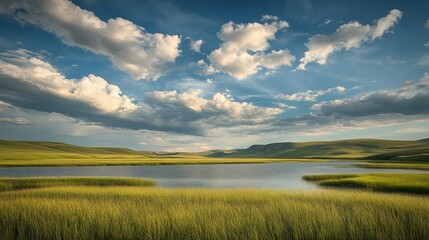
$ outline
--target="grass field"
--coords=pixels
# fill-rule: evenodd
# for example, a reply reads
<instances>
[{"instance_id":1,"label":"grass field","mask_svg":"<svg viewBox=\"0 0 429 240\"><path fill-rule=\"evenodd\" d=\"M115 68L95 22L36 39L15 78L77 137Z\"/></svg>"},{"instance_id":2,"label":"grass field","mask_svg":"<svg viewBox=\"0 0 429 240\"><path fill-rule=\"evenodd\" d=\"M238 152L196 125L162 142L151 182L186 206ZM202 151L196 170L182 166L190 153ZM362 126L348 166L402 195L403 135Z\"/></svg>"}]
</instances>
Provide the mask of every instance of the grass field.
<instances>
[{"instance_id":1,"label":"grass field","mask_svg":"<svg viewBox=\"0 0 429 240\"><path fill-rule=\"evenodd\" d=\"M429 224L427 220L429 213L429 198L422 196L403 195L350 191L291 192L252 190L163 189L147 187L128 186L128 181L123 182L125 186L119 186L121 181L109 180L114 186L93 186L100 184L85 178L85 186L75 184L74 180L69 180L70 185L58 186L54 180L29 179L25 181L46 182L36 188L5 191L0 192L0 239L194 239L426 239L429 235ZM1 179L2 183L13 180Z\"/></svg>"},{"instance_id":2,"label":"grass field","mask_svg":"<svg viewBox=\"0 0 429 240\"><path fill-rule=\"evenodd\" d=\"M429 171L429 164L421 163L422 164L416 163L359 163L354 165L358 167L369 168L375 168L394 169L408 169L425 170Z\"/></svg>"},{"instance_id":3,"label":"grass field","mask_svg":"<svg viewBox=\"0 0 429 240\"><path fill-rule=\"evenodd\" d=\"M34 166L106 166L129 165L174 165L197 164L233 164L256 163L292 162L303 161L309 162L322 161L330 161L325 159L275 159L253 158L236 158L232 159L214 158L209 158L200 156L178 157L165 157L147 158L125 155L87 155L82 159L80 155L76 158L65 155L52 157L52 156L48 154L43 156L38 155L32 159L13 159L15 160L7 159L0 159L0 167L11 167Z\"/></svg>"},{"instance_id":4,"label":"grass field","mask_svg":"<svg viewBox=\"0 0 429 240\"><path fill-rule=\"evenodd\" d=\"M373 173L369 174L336 174L314 175L307 175L303 177L305 180L314 181L323 186L348 188L360 188L374 191L387 192L395 192L419 194L429 194L429 174L420 174L384 173Z\"/></svg>"},{"instance_id":5,"label":"grass field","mask_svg":"<svg viewBox=\"0 0 429 240\"><path fill-rule=\"evenodd\" d=\"M49 177L38 177L34 178L0 178L0 191L6 191L26 189L43 188L49 187L72 186L136 186L153 186L156 184L154 180L135 178L118 178L96 177L55 177L57 178Z\"/></svg>"}]
</instances>

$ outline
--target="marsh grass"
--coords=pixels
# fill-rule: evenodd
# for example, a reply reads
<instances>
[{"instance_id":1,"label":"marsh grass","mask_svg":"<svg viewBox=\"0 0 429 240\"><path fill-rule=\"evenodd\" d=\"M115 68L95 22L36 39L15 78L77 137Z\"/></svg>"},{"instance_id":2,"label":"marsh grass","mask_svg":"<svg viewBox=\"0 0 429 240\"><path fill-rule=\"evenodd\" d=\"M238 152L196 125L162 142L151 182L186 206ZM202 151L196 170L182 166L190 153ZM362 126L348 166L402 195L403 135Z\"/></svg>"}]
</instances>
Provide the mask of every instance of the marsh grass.
<instances>
[{"instance_id":1,"label":"marsh grass","mask_svg":"<svg viewBox=\"0 0 429 240\"><path fill-rule=\"evenodd\" d=\"M192 189L166 189L139 187L110 186L106 187L84 186L57 186L42 188L0 192L0 235L2 239L167 239L426 239L429 235L429 224L427 220L429 213L429 199L425 197L352 191L290 192L255 190L214 190Z\"/></svg>"},{"instance_id":2,"label":"marsh grass","mask_svg":"<svg viewBox=\"0 0 429 240\"><path fill-rule=\"evenodd\" d=\"M6 191L23 189L34 188L56 187L61 186L155 186L155 181L147 179L131 178L116 178L94 177L59 177L55 178L43 177L38 178L0 178L0 191Z\"/></svg>"},{"instance_id":3,"label":"marsh grass","mask_svg":"<svg viewBox=\"0 0 429 240\"><path fill-rule=\"evenodd\" d=\"M373 168L392 169L408 169L425 170L429 171L429 163L382 163L359 163L354 165L358 167L369 168Z\"/></svg>"},{"instance_id":4,"label":"marsh grass","mask_svg":"<svg viewBox=\"0 0 429 240\"><path fill-rule=\"evenodd\" d=\"M236 164L259 163L292 162L307 162L330 161L325 159L278 159L256 158L211 158L200 156L157 157L148 157L136 155L106 154L93 154L89 155L69 154L56 155L48 154L40 154L32 155L31 158L25 156L21 157L11 154L11 156L7 158L0 154L0 167L24 167L32 166L36 167L43 166L105 166L132 165L182 165L189 164L193 165L198 164Z\"/></svg>"},{"instance_id":5,"label":"marsh grass","mask_svg":"<svg viewBox=\"0 0 429 240\"><path fill-rule=\"evenodd\" d=\"M389 192L395 192L419 194L429 194L429 174L417 173L413 174L393 173L372 173L370 174L335 174L313 175L307 175L303 177L303 179L316 182L322 186L354 188L360 188L374 191Z\"/></svg>"}]
</instances>

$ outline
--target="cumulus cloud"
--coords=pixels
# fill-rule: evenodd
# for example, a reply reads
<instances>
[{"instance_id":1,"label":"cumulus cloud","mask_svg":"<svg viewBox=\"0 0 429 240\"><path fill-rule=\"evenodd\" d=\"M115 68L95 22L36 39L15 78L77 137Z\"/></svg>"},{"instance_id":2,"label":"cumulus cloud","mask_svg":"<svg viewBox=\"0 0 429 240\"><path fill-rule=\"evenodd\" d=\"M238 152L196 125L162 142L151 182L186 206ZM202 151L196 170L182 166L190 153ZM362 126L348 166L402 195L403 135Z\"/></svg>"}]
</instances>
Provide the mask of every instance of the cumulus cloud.
<instances>
[{"instance_id":1,"label":"cumulus cloud","mask_svg":"<svg viewBox=\"0 0 429 240\"><path fill-rule=\"evenodd\" d=\"M161 91L147 92L140 102L123 93L119 87L109 83L101 77L90 74L79 79L68 79L50 64L38 55L26 50L21 49L1 54L0 63L0 100L19 107L45 112L57 112L75 118L109 127L114 127L138 130L143 129L192 134L203 134L208 129L241 125L254 125L269 121L276 115L282 112L282 109L259 107L251 103L234 101L228 93L216 93L210 98L203 98L203 90L193 90L180 93L173 91Z\"/></svg>"},{"instance_id":2,"label":"cumulus cloud","mask_svg":"<svg viewBox=\"0 0 429 240\"><path fill-rule=\"evenodd\" d=\"M280 94L275 97L277 98L289 101L316 101L317 98L328 93L335 93L333 92L342 93L347 89L341 86L337 86L337 87L326 89L328 90L308 90L304 92L300 92L291 94Z\"/></svg>"},{"instance_id":3,"label":"cumulus cloud","mask_svg":"<svg viewBox=\"0 0 429 240\"><path fill-rule=\"evenodd\" d=\"M360 47L363 43L372 41L383 36L387 32L402 18L402 12L396 9L392 9L389 14L382 18L378 19L374 25L363 25L356 21L353 21L340 26L332 35L324 35L320 34L310 37L308 42L305 44L308 49L300 60L300 65L295 69L300 70L305 70L308 63L315 62L319 64L326 64L327 59L332 53L353 48Z\"/></svg>"},{"instance_id":4,"label":"cumulus cloud","mask_svg":"<svg viewBox=\"0 0 429 240\"><path fill-rule=\"evenodd\" d=\"M203 40L199 39L200 40L191 41L190 46L193 51L199 53L201 53L201 50L200 50L203 43L204 43Z\"/></svg>"},{"instance_id":5,"label":"cumulus cloud","mask_svg":"<svg viewBox=\"0 0 429 240\"><path fill-rule=\"evenodd\" d=\"M354 117L359 116L367 116L383 114L395 114L410 115L429 114L429 75L427 72L419 81L408 81L393 91L381 91L363 95L356 98L332 101L322 104L320 108L323 115L329 116L333 115L340 116Z\"/></svg>"},{"instance_id":6,"label":"cumulus cloud","mask_svg":"<svg viewBox=\"0 0 429 240\"><path fill-rule=\"evenodd\" d=\"M208 122L212 123L216 122L216 125L227 125L235 121L242 123L260 123L282 112L282 110L277 108L265 108L254 106L253 104L245 102L235 102L231 97L229 93L215 93L210 100L201 96L203 90L192 90L178 94L176 91L156 91L145 94L145 102L156 106L160 109L164 109L165 113L170 112L171 109L176 109L175 114L179 114L182 119L193 115L204 115Z\"/></svg>"},{"instance_id":7,"label":"cumulus cloud","mask_svg":"<svg viewBox=\"0 0 429 240\"><path fill-rule=\"evenodd\" d=\"M123 95L119 87L108 83L103 78L95 76L91 74L79 80L71 80L67 79L54 67L31 52L23 49L18 49L20 50L3 53L0 62L0 72L5 89L16 87L7 81L11 79L17 79L21 83L47 93L54 94L66 99L84 102L100 112L105 113L126 113L135 110L137 107L128 96Z\"/></svg>"},{"instance_id":8,"label":"cumulus cloud","mask_svg":"<svg viewBox=\"0 0 429 240\"><path fill-rule=\"evenodd\" d=\"M43 0L39 1L23 0L6 0L0 2L0 14L14 19L19 22L31 24L40 27L46 31L53 33L65 43L72 46L76 46L94 53L107 56L117 68L128 73L136 79L150 79L155 80L169 71L171 65L180 54L179 45L181 41L181 36L175 35L168 35L160 33L149 33L142 27L120 17L103 21L91 12L83 9L68 0Z\"/></svg>"},{"instance_id":9,"label":"cumulus cloud","mask_svg":"<svg viewBox=\"0 0 429 240\"><path fill-rule=\"evenodd\" d=\"M424 46L429 48L429 42L426 42L424 45Z\"/></svg>"},{"instance_id":10,"label":"cumulus cloud","mask_svg":"<svg viewBox=\"0 0 429 240\"><path fill-rule=\"evenodd\" d=\"M426 21L425 28L429 29L429 19Z\"/></svg>"},{"instance_id":11,"label":"cumulus cloud","mask_svg":"<svg viewBox=\"0 0 429 240\"><path fill-rule=\"evenodd\" d=\"M241 80L249 76L258 72L261 68L274 69L285 65L290 66L295 59L287 49L281 50L275 50L267 52L270 46L268 41L275 39L275 35L277 31L288 27L290 25L285 21L279 20L277 17L265 15L262 19L266 23L259 23L257 22L245 24L236 24L232 22L228 22L221 27L220 31L217 35L219 39L223 42L218 49L211 52L208 58L213 68L219 71L224 72L237 79Z\"/></svg>"}]
</instances>

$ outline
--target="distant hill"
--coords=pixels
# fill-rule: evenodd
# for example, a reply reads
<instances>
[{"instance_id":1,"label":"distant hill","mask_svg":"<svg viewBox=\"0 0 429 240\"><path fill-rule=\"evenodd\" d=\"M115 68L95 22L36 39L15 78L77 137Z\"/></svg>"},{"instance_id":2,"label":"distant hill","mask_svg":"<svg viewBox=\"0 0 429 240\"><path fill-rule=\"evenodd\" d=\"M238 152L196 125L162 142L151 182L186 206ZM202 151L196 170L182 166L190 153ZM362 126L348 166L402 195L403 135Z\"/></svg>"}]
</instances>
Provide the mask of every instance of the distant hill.
<instances>
[{"instance_id":1,"label":"distant hill","mask_svg":"<svg viewBox=\"0 0 429 240\"><path fill-rule=\"evenodd\" d=\"M296 143L290 142L274 143L263 145L253 145L248 148L226 151L215 151L206 155L210 157L231 158L302 158L313 159L357 159L401 161L403 160L424 161L429 161L429 139L414 141L381 140L373 139L353 139L351 140L330 141L308 142Z\"/></svg>"},{"instance_id":2,"label":"distant hill","mask_svg":"<svg viewBox=\"0 0 429 240\"><path fill-rule=\"evenodd\" d=\"M101 147L86 147L56 142L18 141L0 140L0 159L6 160L21 159L19 160L32 159L61 159L68 158L73 159L101 157L108 154L110 158L129 156L134 156L140 158L157 158L161 157L174 158L202 157L217 158L266 158L289 159L355 159L385 161L393 162L396 161L401 162L405 161L410 162L429 162L429 139L425 139L414 141L380 140L374 139L352 139L350 140L307 142L302 142L296 143L292 142L274 143L263 145L253 145L245 149L225 150L214 150L198 153L177 153L141 151L137 151L125 148Z\"/></svg>"},{"instance_id":3,"label":"distant hill","mask_svg":"<svg viewBox=\"0 0 429 240\"><path fill-rule=\"evenodd\" d=\"M0 152L9 152L13 151L26 152L51 153L65 153L88 154L111 154L144 155L151 155L151 152L144 152L136 151L125 148L101 147L87 147L79 146L57 142L33 141L20 141L0 140Z\"/></svg>"}]
</instances>

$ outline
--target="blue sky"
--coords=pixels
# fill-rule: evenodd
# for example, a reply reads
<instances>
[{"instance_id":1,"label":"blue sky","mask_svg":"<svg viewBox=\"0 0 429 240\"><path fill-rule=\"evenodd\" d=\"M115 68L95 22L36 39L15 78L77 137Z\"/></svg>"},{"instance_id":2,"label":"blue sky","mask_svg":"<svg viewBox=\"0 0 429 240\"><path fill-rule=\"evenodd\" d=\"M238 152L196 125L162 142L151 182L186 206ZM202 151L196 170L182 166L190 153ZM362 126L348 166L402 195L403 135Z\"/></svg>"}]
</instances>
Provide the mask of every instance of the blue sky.
<instances>
[{"instance_id":1,"label":"blue sky","mask_svg":"<svg viewBox=\"0 0 429 240\"><path fill-rule=\"evenodd\" d=\"M0 137L5 139L58 141L91 146L114 146L148 150L195 151L214 149L242 148L257 143L345 139L351 138L417 139L429 137L429 3L425 1L377 1L250 1L125 1L8 0L0 2Z\"/></svg>"}]
</instances>

